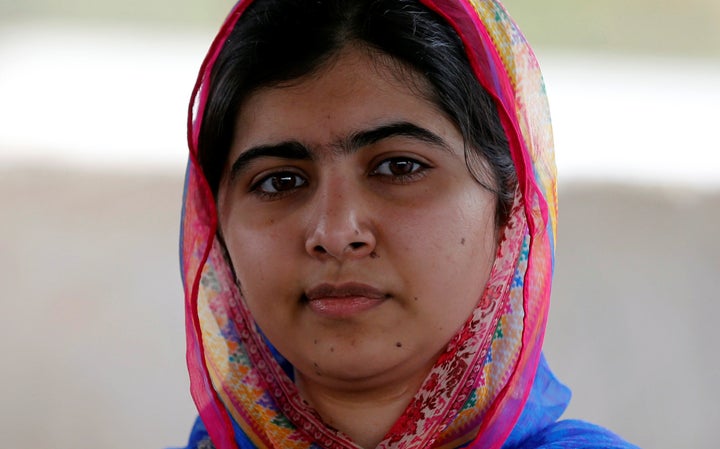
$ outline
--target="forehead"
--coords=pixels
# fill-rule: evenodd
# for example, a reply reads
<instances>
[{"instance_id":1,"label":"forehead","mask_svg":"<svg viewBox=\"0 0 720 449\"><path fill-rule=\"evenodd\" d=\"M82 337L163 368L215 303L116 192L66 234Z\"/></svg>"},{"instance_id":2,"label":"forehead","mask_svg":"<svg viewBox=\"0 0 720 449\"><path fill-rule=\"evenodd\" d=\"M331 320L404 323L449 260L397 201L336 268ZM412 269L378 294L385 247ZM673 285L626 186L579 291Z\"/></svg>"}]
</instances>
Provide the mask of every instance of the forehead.
<instances>
[{"instance_id":1,"label":"forehead","mask_svg":"<svg viewBox=\"0 0 720 449\"><path fill-rule=\"evenodd\" d=\"M385 122L448 122L447 118L433 98L432 89L429 82L415 70L387 55L363 47L347 46L312 73L294 80L256 89L240 105L235 123L233 153L246 146L262 144L256 139L267 140L285 139L299 133L309 136L313 135L320 141L336 140L359 129L378 126Z\"/></svg>"},{"instance_id":2,"label":"forehead","mask_svg":"<svg viewBox=\"0 0 720 449\"><path fill-rule=\"evenodd\" d=\"M380 50L372 48L361 42L354 42L345 45L333 52L316 67L309 72L299 77L270 84L252 91L250 96L257 92L270 89L287 89L307 87L320 83L325 89L329 89L328 81L340 78L350 81L355 80L382 81L386 88L394 89L409 90L415 95L432 100L435 96L433 87L426 77L410 65Z\"/></svg>"}]
</instances>

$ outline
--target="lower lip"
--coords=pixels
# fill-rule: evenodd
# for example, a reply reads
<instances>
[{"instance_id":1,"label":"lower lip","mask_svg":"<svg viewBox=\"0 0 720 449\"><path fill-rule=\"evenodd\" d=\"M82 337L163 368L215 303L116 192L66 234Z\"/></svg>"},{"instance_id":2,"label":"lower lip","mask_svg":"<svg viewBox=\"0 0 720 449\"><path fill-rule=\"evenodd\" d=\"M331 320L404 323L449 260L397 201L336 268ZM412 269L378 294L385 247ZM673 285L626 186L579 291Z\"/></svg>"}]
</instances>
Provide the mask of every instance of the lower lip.
<instances>
[{"instance_id":1,"label":"lower lip","mask_svg":"<svg viewBox=\"0 0 720 449\"><path fill-rule=\"evenodd\" d=\"M384 299L361 297L344 297L342 298L327 298L315 299L308 302L309 308L320 315L332 318L344 318L353 316L374 308L384 302Z\"/></svg>"}]
</instances>

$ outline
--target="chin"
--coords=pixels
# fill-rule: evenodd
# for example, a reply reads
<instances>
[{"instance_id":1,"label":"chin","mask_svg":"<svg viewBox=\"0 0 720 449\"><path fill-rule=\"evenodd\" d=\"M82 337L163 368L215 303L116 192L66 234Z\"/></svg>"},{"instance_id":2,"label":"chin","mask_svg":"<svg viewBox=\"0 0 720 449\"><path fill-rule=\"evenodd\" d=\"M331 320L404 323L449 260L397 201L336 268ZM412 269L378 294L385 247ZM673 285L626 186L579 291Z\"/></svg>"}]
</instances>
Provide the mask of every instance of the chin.
<instances>
[{"instance_id":1,"label":"chin","mask_svg":"<svg viewBox=\"0 0 720 449\"><path fill-rule=\"evenodd\" d=\"M329 383L347 383L350 388L359 390L382 385L395 379L410 378L419 376L423 379L434 363L439 354L427 354L427 358L420 354L409 353L409 345L397 346L395 339L381 342L367 342L363 345L353 341L351 345L343 344L335 344L332 352L326 351L317 352L305 359L313 362L304 361L294 366L302 367L302 373L316 382Z\"/></svg>"}]
</instances>

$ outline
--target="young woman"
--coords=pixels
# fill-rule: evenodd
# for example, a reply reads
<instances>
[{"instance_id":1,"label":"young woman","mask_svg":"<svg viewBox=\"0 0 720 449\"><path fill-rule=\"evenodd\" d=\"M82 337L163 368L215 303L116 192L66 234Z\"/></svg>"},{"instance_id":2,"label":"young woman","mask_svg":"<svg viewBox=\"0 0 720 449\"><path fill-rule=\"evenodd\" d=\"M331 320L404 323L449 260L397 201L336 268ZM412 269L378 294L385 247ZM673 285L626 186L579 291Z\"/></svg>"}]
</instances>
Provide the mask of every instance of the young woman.
<instances>
[{"instance_id":1,"label":"young woman","mask_svg":"<svg viewBox=\"0 0 720 449\"><path fill-rule=\"evenodd\" d=\"M190 150L182 228L182 264L186 297L188 359L192 393L200 414L188 447L245 448L442 448L631 447L609 432L583 422L556 422L569 399L569 391L555 380L540 355L552 277L556 212L555 177L550 124L541 76L530 48L498 2L457 0L256 0L237 3L207 54L193 95L189 124Z\"/></svg>"}]
</instances>

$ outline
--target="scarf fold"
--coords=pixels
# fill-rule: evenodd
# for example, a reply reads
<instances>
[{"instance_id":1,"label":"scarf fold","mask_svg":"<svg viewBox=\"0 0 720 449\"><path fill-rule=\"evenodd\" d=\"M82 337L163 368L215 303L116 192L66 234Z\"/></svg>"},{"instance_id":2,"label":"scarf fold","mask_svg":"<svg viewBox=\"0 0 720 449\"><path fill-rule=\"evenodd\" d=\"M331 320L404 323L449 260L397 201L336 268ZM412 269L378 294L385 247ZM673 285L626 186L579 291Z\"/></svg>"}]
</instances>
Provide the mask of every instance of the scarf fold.
<instances>
[{"instance_id":1,"label":"scarf fold","mask_svg":"<svg viewBox=\"0 0 720 449\"><path fill-rule=\"evenodd\" d=\"M476 0L420 0L448 21L460 36L477 79L495 100L518 176L518 186L508 224L504 229L491 274L478 306L441 355L401 418L396 422L379 448L500 448L513 430L528 399L539 362L549 302L554 256L557 207L555 167L550 119L542 78L534 54L500 2ZM190 153L186 177L180 251L185 296L188 364L192 391L203 425L217 449L252 447L263 448L358 448L347 436L325 425L315 411L301 399L291 377L291 367L265 339L241 297L221 245L216 239L217 217L214 200L197 159L198 137L208 95L211 69L226 39L251 0L241 0L230 13L204 59L189 107L188 134Z\"/></svg>"}]
</instances>

